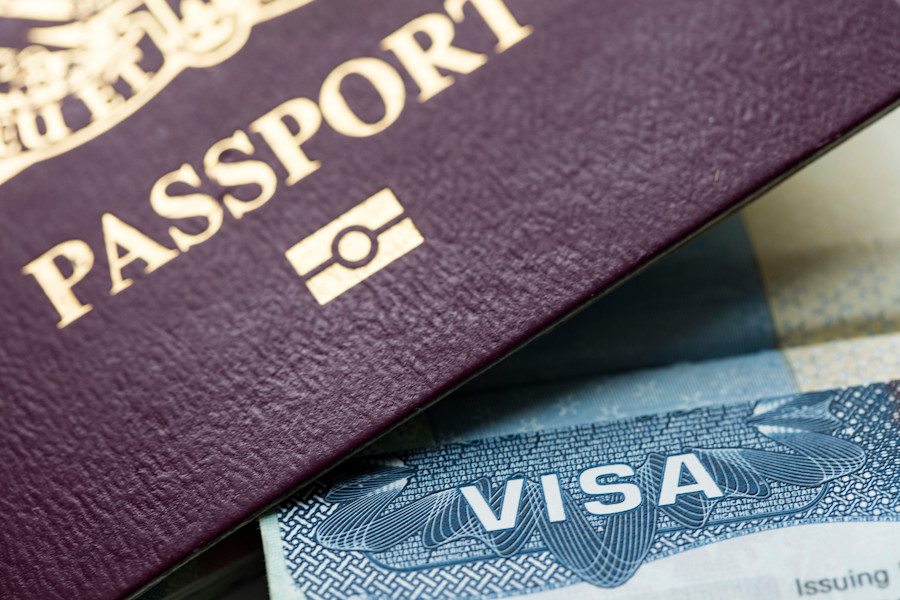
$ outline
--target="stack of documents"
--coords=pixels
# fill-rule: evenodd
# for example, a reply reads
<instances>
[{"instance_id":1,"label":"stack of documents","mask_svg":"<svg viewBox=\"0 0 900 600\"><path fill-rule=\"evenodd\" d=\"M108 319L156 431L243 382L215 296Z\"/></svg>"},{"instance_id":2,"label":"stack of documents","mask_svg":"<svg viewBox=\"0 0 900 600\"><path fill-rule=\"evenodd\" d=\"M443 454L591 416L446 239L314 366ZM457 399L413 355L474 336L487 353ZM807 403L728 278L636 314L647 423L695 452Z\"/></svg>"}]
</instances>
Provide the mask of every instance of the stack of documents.
<instances>
[{"instance_id":1,"label":"stack of documents","mask_svg":"<svg viewBox=\"0 0 900 600\"><path fill-rule=\"evenodd\" d=\"M465 597L749 599L802 597L833 593L848 598L886 598L900 589L900 400L900 261L900 113L891 115L772 191L764 198L596 304L335 471L261 520L271 597L278 599L411 598Z\"/></svg>"}]
</instances>

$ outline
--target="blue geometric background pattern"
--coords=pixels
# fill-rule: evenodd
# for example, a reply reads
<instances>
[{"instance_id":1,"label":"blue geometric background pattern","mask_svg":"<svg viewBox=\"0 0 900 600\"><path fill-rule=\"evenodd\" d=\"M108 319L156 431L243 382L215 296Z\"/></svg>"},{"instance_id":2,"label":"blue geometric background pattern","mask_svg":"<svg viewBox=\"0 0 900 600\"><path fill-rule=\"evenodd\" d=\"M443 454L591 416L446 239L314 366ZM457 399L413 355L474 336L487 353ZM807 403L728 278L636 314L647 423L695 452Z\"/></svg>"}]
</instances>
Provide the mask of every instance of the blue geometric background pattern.
<instances>
[{"instance_id":1,"label":"blue geometric background pattern","mask_svg":"<svg viewBox=\"0 0 900 600\"><path fill-rule=\"evenodd\" d=\"M311 598L389 597L418 598L502 596L587 582L604 588L624 585L645 562L740 535L794 525L827 522L900 519L900 416L895 383L683 411L599 424L434 447L359 460L278 512L284 553L293 580ZM599 517L585 510L584 502L599 498L583 493L577 478L584 469L610 463L628 463L635 475L618 479L640 487L642 503L628 512ZM723 494L719 498L693 493L679 495L672 505L657 505L666 456L693 452ZM497 514L500 510L506 480L514 478L526 479L515 527L488 533L460 493L460 486L475 485ZM566 520L550 522L539 477L550 472L559 475ZM682 473L681 485L693 483L689 475Z\"/></svg>"}]
</instances>

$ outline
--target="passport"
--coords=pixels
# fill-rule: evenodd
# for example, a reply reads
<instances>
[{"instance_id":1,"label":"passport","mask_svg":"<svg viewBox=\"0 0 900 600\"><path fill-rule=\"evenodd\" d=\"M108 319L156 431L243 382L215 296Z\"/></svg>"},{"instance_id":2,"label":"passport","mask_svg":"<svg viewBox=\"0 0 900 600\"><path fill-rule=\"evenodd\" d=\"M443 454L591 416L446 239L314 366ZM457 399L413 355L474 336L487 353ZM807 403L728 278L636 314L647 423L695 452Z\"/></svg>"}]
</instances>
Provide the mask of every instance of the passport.
<instances>
[{"instance_id":1,"label":"passport","mask_svg":"<svg viewBox=\"0 0 900 600\"><path fill-rule=\"evenodd\" d=\"M375 4L358 0L14 2L0 4L0 439L2 539L0 546L0 596L19 598L117 597L140 591L195 552L264 511L347 454L432 402L891 107L900 95L900 7L890 0L757 2L683 1L392 0Z\"/></svg>"}]
</instances>

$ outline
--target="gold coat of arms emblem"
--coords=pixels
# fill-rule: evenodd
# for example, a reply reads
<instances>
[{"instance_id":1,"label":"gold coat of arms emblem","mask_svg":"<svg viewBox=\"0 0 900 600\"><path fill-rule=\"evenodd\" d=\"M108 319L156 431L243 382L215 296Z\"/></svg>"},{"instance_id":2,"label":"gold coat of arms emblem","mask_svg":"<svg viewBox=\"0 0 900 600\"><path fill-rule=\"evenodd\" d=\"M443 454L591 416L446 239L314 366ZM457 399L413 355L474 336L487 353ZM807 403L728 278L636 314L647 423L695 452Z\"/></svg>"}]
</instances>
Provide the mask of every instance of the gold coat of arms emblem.
<instances>
[{"instance_id":1,"label":"gold coat of arms emblem","mask_svg":"<svg viewBox=\"0 0 900 600\"><path fill-rule=\"evenodd\" d=\"M312 0L139 0L0 0L0 185L29 166L68 151L104 133L134 113L169 84L179 73L190 68L205 68L221 63L243 47L254 25L299 8Z\"/></svg>"}]
</instances>

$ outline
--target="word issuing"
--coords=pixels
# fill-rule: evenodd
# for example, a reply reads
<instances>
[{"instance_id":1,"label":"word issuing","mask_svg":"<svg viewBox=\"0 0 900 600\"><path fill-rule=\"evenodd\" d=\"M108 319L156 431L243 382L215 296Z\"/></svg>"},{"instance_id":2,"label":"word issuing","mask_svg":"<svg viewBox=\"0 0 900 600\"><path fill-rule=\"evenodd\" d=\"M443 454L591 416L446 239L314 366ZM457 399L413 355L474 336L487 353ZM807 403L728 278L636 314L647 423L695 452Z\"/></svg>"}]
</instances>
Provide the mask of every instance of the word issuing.
<instances>
[{"instance_id":1,"label":"word issuing","mask_svg":"<svg viewBox=\"0 0 900 600\"><path fill-rule=\"evenodd\" d=\"M840 577L834 577L803 581L796 579L795 583L798 596L811 596L819 594L828 594L834 592L844 592L869 587L884 589L890 585L890 578L887 570L881 569L871 573L867 572L856 573L849 571L847 575Z\"/></svg>"}]
</instances>

